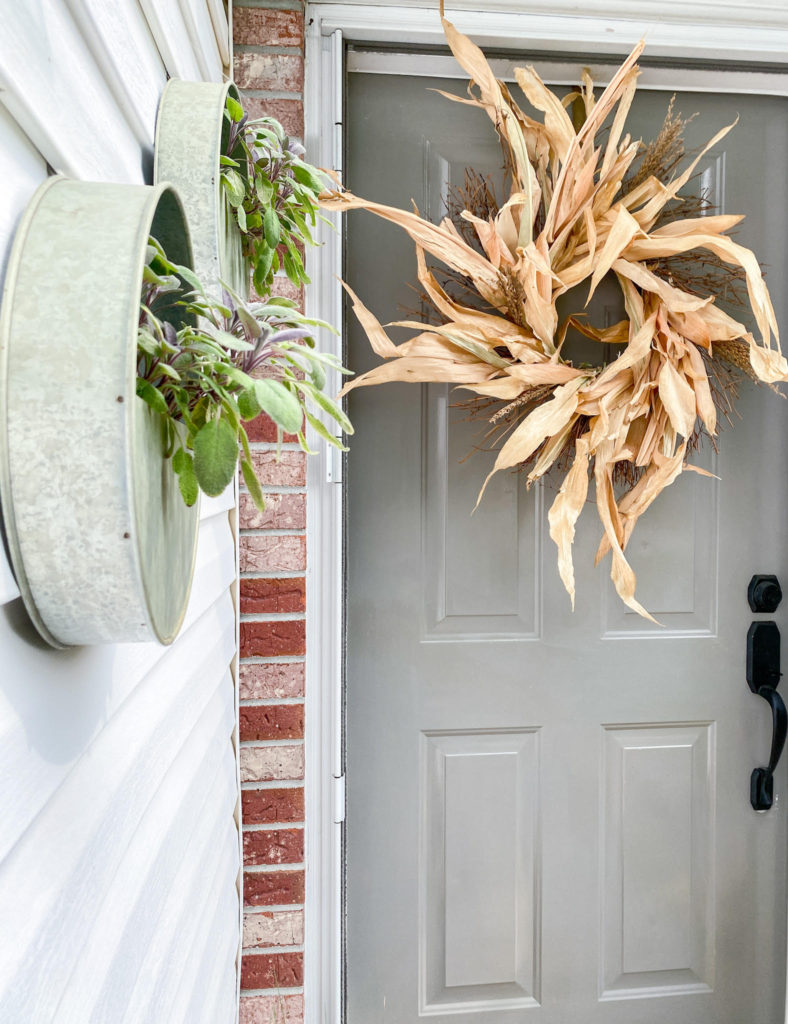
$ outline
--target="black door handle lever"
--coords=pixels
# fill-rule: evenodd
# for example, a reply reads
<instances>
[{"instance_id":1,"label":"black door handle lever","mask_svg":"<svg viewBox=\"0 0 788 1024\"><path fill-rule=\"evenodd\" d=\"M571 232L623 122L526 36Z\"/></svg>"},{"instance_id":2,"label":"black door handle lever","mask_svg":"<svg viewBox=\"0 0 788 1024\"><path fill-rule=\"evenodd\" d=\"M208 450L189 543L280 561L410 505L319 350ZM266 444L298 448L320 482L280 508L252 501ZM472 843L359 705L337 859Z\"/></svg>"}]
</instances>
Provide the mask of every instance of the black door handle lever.
<instances>
[{"instance_id":1,"label":"black door handle lever","mask_svg":"<svg viewBox=\"0 0 788 1024\"><path fill-rule=\"evenodd\" d=\"M773 775L783 750L788 732L788 713L782 698L773 687L763 686L756 693L769 703L772 710L773 729L771 750L768 767L755 768L751 776L750 798L753 808L758 811L764 811L770 809L773 803Z\"/></svg>"}]
</instances>

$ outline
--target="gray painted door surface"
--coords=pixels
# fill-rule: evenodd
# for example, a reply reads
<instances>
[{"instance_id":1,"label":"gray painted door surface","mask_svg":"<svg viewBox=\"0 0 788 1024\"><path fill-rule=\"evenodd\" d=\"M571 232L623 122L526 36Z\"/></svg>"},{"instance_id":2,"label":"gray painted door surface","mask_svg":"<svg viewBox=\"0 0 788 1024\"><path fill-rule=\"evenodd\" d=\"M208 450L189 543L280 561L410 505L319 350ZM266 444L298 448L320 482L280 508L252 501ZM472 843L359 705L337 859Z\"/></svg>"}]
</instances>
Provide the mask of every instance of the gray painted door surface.
<instances>
[{"instance_id":1,"label":"gray painted door surface","mask_svg":"<svg viewBox=\"0 0 788 1024\"><path fill-rule=\"evenodd\" d=\"M685 473L639 523L630 550L642 601L665 625L659 629L625 610L593 558L600 532L592 506L580 520L575 549L578 597L574 615L558 578L544 511L556 478L527 492L517 475L498 474L475 516L470 513L493 456L484 451L462 462L481 430L465 421L445 388L398 385L354 391L350 409L356 428L349 459L347 729L347 1003L349 1024L410 1024L421 1017L461 1024L776 1024L783 1021L785 960L786 784L779 771L777 807L760 816L749 807L749 772L768 758L771 726L767 704L750 694L744 676L748 580L753 572L776 572L788 584L786 403L766 389L742 388L739 420L697 461L718 473L719 481ZM359 194L397 206L415 202L439 217L446 180L461 181L465 166L496 170L497 144L481 112L447 102L428 87L462 91L457 81L356 74L349 76L347 185ZM740 113L739 127L703 166L703 184L726 211L749 213L739 237L764 259L780 323L785 319L787 103L777 98L680 95L676 104L685 114L702 111L688 132L694 145ZM383 322L402 318L402 308L416 307L414 250L403 234L366 213L348 217L347 279ZM633 115L634 132L653 138L666 111L666 94L641 95ZM358 372L372 365L368 344L351 320L349 365ZM617 315L611 291L594 309L597 318Z\"/></svg>"}]
</instances>

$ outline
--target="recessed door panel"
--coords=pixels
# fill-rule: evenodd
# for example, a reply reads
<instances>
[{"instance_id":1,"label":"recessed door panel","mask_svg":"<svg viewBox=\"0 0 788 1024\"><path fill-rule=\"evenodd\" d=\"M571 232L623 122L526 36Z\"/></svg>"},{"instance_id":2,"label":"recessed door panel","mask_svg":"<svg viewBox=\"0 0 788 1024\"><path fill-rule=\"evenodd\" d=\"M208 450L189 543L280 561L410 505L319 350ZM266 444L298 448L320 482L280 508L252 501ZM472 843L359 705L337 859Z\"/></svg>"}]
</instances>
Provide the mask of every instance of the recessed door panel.
<instances>
[{"instance_id":1,"label":"recessed door panel","mask_svg":"<svg viewBox=\"0 0 788 1024\"><path fill-rule=\"evenodd\" d=\"M478 442L478 424L469 420L461 405L462 393L440 385L426 387L426 419L423 535L424 561L423 570L427 639L495 639L530 638L538 635L539 587L539 558L541 539L541 487L527 492L519 473L499 474L487 487L492 499L474 507L488 471L484 453L473 451Z\"/></svg>"},{"instance_id":2,"label":"recessed door panel","mask_svg":"<svg viewBox=\"0 0 788 1024\"><path fill-rule=\"evenodd\" d=\"M713 986L713 943L714 909L713 880L715 761L713 725L705 724L607 728L604 732L603 894L604 936L602 971L602 998L621 998L623 994L674 994L680 990L710 991Z\"/></svg>"},{"instance_id":3,"label":"recessed door panel","mask_svg":"<svg viewBox=\"0 0 788 1024\"><path fill-rule=\"evenodd\" d=\"M422 874L424 878L420 958L423 1013L535 1006L538 1000L539 927L538 734L537 730L425 734L422 745L423 795Z\"/></svg>"}]
</instances>

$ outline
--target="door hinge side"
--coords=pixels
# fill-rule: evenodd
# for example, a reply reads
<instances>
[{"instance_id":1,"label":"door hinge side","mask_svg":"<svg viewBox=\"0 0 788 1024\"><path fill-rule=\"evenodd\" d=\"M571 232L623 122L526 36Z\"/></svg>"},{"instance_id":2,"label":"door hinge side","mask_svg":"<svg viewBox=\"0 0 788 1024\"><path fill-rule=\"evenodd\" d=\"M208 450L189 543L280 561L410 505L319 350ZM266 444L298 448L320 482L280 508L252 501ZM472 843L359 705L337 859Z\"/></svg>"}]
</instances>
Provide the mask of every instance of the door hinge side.
<instances>
[{"instance_id":1,"label":"door hinge side","mask_svg":"<svg viewBox=\"0 0 788 1024\"><path fill-rule=\"evenodd\" d=\"M346 792L345 785L345 775L340 776L333 776L333 820L336 825L345 821L345 796Z\"/></svg>"}]
</instances>

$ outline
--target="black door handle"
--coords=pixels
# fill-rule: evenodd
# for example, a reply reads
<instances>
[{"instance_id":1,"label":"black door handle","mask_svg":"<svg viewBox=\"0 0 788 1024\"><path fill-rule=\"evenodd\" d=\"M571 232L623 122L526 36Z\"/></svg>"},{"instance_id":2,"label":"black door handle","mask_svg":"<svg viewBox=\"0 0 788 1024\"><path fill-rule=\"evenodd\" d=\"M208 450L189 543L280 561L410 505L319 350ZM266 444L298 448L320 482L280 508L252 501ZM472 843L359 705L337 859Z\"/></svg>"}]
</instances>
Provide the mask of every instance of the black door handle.
<instances>
[{"instance_id":1,"label":"black door handle","mask_svg":"<svg viewBox=\"0 0 788 1024\"><path fill-rule=\"evenodd\" d=\"M757 811L766 811L773 806L773 775L783 750L788 730L788 714L782 698L776 690L780 680L781 640L779 628L772 621L756 621L751 624L747 637L747 652L746 669L747 681L751 691L766 700L771 707L773 724L771 752L768 766L754 769L751 776L750 791L751 806Z\"/></svg>"},{"instance_id":2,"label":"black door handle","mask_svg":"<svg viewBox=\"0 0 788 1024\"><path fill-rule=\"evenodd\" d=\"M768 767L755 768L751 776L750 798L753 808L758 811L764 811L770 809L773 803L773 775L783 750L788 732L788 712L781 696L773 687L763 686L756 693L768 702L772 710L773 729L771 750Z\"/></svg>"}]
</instances>

